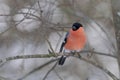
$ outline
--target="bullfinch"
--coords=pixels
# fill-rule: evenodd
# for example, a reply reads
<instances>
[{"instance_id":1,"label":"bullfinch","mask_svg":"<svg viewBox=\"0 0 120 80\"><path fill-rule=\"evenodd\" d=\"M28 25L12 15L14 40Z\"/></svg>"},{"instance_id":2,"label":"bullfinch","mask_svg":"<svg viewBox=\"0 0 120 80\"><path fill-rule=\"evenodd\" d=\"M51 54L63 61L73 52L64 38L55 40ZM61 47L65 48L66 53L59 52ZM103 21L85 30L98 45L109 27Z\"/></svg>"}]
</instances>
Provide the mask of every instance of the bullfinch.
<instances>
[{"instance_id":1,"label":"bullfinch","mask_svg":"<svg viewBox=\"0 0 120 80\"><path fill-rule=\"evenodd\" d=\"M64 47L64 50L69 50L70 52L74 52L79 51L83 49L86 43L86 37L85 32L81 23L76 22L76 24L75 22L72 26L72 29L69 30L69 32L67 32L63 42L62 43L60 48L60 52L64 51L63 50ZM60 59L59 60L58 64L61 65L63 65L66 59L66 56L62 55Z\"/></svg>"}]
</instances>

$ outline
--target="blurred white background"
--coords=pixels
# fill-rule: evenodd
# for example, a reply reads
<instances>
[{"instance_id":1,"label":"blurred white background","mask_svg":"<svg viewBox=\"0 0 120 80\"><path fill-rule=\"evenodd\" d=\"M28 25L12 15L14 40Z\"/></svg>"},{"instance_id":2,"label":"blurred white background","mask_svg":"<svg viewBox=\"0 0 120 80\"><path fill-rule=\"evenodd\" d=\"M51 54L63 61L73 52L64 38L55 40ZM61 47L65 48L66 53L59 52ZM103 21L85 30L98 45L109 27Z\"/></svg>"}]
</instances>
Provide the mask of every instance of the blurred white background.
<instances>
[{"instance_id":1,"label":"blurred white background","mask_svg":"<svg viewBox=\"0 0 120 80\"><path fill-rule=\"evenodd\" d=\"M79 22L83 24L87 37L87 43L85 49L85 50L89 50L93 48L94 48L95 51L105 53L116 56L117 55L117 49L118 49L116 40L114 20L113 9L114 11L113 6L117 6L114 8L119 11L117 12L118 16L120 12L119 9L119 5L120 1L118 0L110 1L112 0L0 0L0 59L3 59L7 57L19 55L38 54L46 54L50 53L48 51L49 47L50 47L46 41L46 37L49 40L55 52L58 52L62 41L64 38L66 31L68 31L71 27L74 22ZM46 79L43 79L47 72L51 69L54 64L54 63L45 66L45 67L30 74L25 77L24 76L32 70L55 58L52 57L50 58L38 58L26 59L22 60L22 59L17 60L9 61L2 65L0 65L0 80L112 80L105 72L86 62L72 57L68 58L63 66L56 65L56 66L47 77ZM95 55L95 54L89 59L97 63L107 69L112 73L119 78L119 69L117 59L103 55Z\"/></svg>"}]
</instances>

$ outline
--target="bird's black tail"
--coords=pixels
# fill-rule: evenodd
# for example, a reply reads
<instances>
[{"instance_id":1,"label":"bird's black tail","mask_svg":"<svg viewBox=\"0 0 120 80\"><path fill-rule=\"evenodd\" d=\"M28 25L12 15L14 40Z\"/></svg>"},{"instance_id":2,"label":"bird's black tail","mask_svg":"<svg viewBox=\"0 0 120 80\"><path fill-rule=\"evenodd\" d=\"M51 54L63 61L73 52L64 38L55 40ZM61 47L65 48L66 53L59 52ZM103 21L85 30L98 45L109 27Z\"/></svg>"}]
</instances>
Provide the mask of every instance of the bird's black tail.
<instances>
[{"instance_id":1,"label":"bird's black tail","mask_svg":"<svg viewBox=\"0 0 120 80\"><path fill-rule=\"evenodd\" d=\"M63 65L66 59L66 56L61 56L61 58L60 58L58 63L59 65Z\"/></svg>"}]
</instances>

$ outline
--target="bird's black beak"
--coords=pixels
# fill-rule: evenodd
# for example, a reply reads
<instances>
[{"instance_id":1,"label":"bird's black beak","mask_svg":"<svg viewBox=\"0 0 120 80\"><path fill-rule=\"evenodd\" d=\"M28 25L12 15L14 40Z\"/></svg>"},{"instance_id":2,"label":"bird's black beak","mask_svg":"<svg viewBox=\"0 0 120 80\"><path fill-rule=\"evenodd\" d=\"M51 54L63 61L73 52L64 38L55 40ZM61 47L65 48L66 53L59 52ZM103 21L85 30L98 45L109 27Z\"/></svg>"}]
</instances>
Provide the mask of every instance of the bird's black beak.
<instances>
[{"instance_id":1,"label":"bird's black beak","mask_svg":"<svg viewBox=\"0 0 120 80\"><path fill-rule=\"evenodd\" d=\"M75 31L76 29L76 27L74 26L72 26L72 30Z\"/></svg>"}]
</instances>

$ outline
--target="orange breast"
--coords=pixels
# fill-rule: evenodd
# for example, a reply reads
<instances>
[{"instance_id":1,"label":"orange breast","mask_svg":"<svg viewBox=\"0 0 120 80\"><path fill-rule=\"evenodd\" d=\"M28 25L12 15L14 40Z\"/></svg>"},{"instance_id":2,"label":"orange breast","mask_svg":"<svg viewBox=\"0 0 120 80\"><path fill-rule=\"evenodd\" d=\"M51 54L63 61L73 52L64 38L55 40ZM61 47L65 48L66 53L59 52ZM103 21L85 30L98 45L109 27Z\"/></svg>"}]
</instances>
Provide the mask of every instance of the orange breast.
<instances>
[{"instance_id":1,"label":"orange breast","mask_svg":"<svg viewBox=\"0 0 120 80\"><path fill-rule=\"evenodd\" d=\"M83 28L82 27L76 31L70 30L67 40L67 43L65 45L65 49L72 50L82 50L80 49L84 48L84 46L86 42L86 36Z\"/></svg>"}]
</instances>

